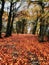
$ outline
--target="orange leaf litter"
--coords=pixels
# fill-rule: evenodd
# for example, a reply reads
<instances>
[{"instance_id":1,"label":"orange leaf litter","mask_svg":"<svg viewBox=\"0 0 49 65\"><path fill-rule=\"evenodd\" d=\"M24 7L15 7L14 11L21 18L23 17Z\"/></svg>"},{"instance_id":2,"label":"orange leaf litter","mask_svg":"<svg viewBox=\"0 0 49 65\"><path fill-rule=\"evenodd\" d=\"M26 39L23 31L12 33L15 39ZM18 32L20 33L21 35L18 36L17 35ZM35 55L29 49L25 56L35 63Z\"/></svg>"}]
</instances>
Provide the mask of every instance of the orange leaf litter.
<instances>
[{"instance_id":1,"label":"orange leaf litter","mask_svg":"<svg viewBox=\"0 0 49 65\"><path fill-rule=\"evenodd\" d=\"M7 38L2 37L4 38L2 39L0 39L0 65L34 65L36 64L33 64L35 61L32 59L36 59L36 61L38 61L39 65L45 65L49 65L49 42L45 42L41 43L38 42L38 37L36 35L28 34L12 34L12 36ZM37 63L36 65L37 65L38 65ZM33 62L33 61L34 61L34 62Z\"/></svg>"}]
</instances>

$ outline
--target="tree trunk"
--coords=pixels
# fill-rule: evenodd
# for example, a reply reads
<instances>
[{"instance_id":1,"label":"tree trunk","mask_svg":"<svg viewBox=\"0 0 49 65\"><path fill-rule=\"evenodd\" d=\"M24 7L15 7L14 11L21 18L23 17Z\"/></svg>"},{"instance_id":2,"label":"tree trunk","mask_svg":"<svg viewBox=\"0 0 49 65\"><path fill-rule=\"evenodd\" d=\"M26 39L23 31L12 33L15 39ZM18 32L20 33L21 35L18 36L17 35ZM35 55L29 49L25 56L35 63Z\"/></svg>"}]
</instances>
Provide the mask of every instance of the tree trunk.
<instances>
[{"instance_id":1,"label":"tree trunk","mask_svg":"<svg viewBox=\"0 0 49 65\"><path fill-rule=\"evenodd\" d=\"M44 42L45 40L44 41L45 31L45 19L44 21L42 17L40 20L41 24L40 22L40 29L39 36L39 40L40 42Z\"/></svg>"},{"instance_id":2,"label":"tree trunk","mask_svg":"<svg viewBox=\"0 0 49 65\"><path fill-rule=\"evenodd\" d=\"M15 18L14 12L13 14L12 21L11 22L10 31L9 35L11 36L13 27L14 16Z\"/></svg>"},{"instance_id":3,"label":"tree trunk","mask_svg":"<svg viewBox=\"0 0 49 65\"><path fill-rule=\"evenodd\" d=\"M34 22L36 23L32 33L33 34L37 33L36 32L37 25L38 21L38 17L37 20Z\"/></svg>"},{"instance_id":4,"label":"tree trunk","mask_svg":"<svg viewBox=\"0 0 49 65\"><path fill-rule=\"evenodd\" d=\"M38 4L40 5L42 9L41 13L42 15L41 16L40 23L40 27L39 38L39 42L44 42L45 40L44 39L45 33L44 26L45 28L44 21L42 16L44 13L44 3L42 1Z\"/></svg>"},{"instance_id":5,"label":"tree trunk","mask_svg":"<svg viewBox=\"0 0 49 65\"><path fill-rule=\"evenodd\" d=\"M26 24L26 20L24 19L22 19L22 34L24 34L24 28Z\"/></svg>"},{"instance_id":6,"label":"tree trunk","mask_svg":"<svg viewBox=\"0 0 49 65\"><path fill-rule=\"evenodd\" d=\"M1 35L2 25L2 17L4 10L4 2L5 4L4 0L2 0L2 7L0 11L0 37L1 39Z\"/></svg>"},{"instance_id":7,"label":"tree trunk","mask_svg":"<svg viewBox=\"0 0 49 65\"><path fill-rule=\"evenodd\" d=\"M10 28L11 22L11 18L12 6L12 1L11 3L10 10L8 18L7 28L5 37L9 37L10 35Z\"/></svg>"}]
</instances>

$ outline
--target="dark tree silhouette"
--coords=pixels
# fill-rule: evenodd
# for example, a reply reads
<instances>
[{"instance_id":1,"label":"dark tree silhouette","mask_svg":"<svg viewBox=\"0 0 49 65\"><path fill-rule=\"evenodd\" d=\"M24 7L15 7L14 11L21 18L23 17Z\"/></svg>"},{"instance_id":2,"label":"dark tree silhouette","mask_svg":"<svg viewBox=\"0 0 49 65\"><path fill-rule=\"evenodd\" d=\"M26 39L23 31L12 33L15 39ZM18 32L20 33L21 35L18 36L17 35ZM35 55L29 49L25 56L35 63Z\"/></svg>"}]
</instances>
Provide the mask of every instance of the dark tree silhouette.
<instances>
[{"instance_id":1,"label":"dark tree silhouette","mask_svg":"<svg viewBox=\"0 0 49 65\"><path fill-rule=\"evenodd\" d=\"M10 31L9 33L10 29L11 19L12 14L11 16L12 8L12 1L14 0L11 0L10 10L8 18L7 28L5 37L9 37L10 35Z\"/></svg>"},{"instance_id":2,"label":"dark tree silhouette","mask_svg":"<svg viewBox=\"0 0 49 65\"><path fill-rule=\"evenodd\" d=\"M40 29L39 36L39 40L40 42L44 42L45 41L44 39L45 33L45 29L44 31L45 24L43 23L45 23L43 18L42 15L41 15L40 22ZM44 8L45 4L41 2L39 3L42 9L41 14L42 14L44 14Z\"/></svg>"},{"instance_id":3,"label":"dark tree silhouette","mask_svg":"<svg viewBox=\"0 0 49 65\"><path fill-rule=\"evenodd\" d=\"M24 28L26 24L26 19L22 19L22 34L24 34Z\"/></svg>"},{"instance_id":4,"label":"dark tree silhouette","mask_svg":"<svg viewBox=\"0 0 49 65\"><path fill-rule=\"evenodd\" d=\"M18 15L16 13L21 6L21 4L16 8L18 9L14 8L16 6L13 6L13 14L11 24L9 34L9 36L11 36L13 28L13 23L15 16L16 15ZM18 3L13 3L16 4Z\"/></svg>"},{"instance_id":5,"label":"dark tree silhouette","mask_svg":"<svg viewBox=\"0 0 49 65\"><path fill-rule=\"evenodd\" d=\"M4 5L5 1L3 0L2 1L2 6L0 12L0 37L1 39L1 35L2 25L2 18L4 10Z\"/></svg>"},{"instance_id":6,"label":"dark tree silhouette","mask_svg":"<svg viewBox=\"0 0 49 65\"><path fill-rule=\"evenodd\" d=\"M13 28L13 23L15 15L13 12L13 14L11 24L9 32L9 36L11 36Z\"/></svg>"},{"instance_id":7,"label":"dark tree silhouette","mask_svg":"<svg viewBox=\"0 0 49 65\"><path fill-rule=\"evenodd\" d=\"M16 29L17 33L19 33L24 34L24 31L26 23L26 19L22 19L22 20L16 22Z\"/></svg>"},{"instance_id":8,"label":"dark tree silhouette","mask_svg":"<svg viewBox=\"0 0 49 65\"><path fill-rule=\"evenodd\" d=\"M39 37L39 41L42 42L44 41L44 33L45 35L44 30L45 32L44 28L45 26L44 25L44 21L41 14L41 16L40 21L40 28ZM42 1L42 0L38 1L30 1L37 4L40 6L41 6L42 10L41 9L41 13L42 15L44 13L44 7L45 5ZM35 25L34 32L33 33L35 34L36 27Z\"/></svg>"},{"instance_id":9,"label":"dark tree silhouette","mask_svg":"<svg viewBox=\"0 0 49 65\"><path fill-rule=\"evenodd\" d=\"M7 37L11 36L13 27L13 23L15 16L16 12L17 12L21 5L21 3L17 8L17 10L14 5L15 4L17 4L17 2L12 3L14 1L12 0L11 1L11 3L9 15L8 20L6 33L5 37ZM12 9L13 7L13 11ZM13 13L13 14L12 15L12 13ZM12 20L11 21L11 19L12 19Z\"/></svg>"},{"instance_id":10,"label":"dark tree silhouette","mask_svg":"<svg viewBox=\"0 0 49 65\"><path fill-rule=\"evenodd\" d=\"M16 22L16 28L17 34L22 33L22 20L21 22L20 20Z\"/></svg>"}]
</instances>

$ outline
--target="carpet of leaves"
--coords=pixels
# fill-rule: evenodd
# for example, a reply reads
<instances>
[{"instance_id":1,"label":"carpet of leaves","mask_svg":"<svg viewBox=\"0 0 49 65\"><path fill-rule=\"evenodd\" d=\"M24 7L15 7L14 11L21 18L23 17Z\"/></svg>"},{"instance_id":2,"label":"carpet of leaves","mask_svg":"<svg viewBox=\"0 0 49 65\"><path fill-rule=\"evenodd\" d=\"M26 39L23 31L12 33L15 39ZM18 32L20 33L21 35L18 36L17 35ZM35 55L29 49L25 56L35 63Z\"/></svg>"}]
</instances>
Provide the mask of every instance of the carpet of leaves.
<instances>
[{"instance_id":1,"label":"carpet of leaves","mask_svg":"<svg viewBox=\"0 0 49 65\"><path fill-rule=\"evenodd\" d=\"M49 65L49 42L43 42L43 43L39 43L38 40L37 36L31 34L27 34L27 35L26 34L14 34L11 37L5 38L3 37L3 39L0 39L0 65ZM34 63L34 62L36 62ZM39 63L37 64L37 63ZM35 63L36 63L36 64Z\"/></svg>"}]
</instances>

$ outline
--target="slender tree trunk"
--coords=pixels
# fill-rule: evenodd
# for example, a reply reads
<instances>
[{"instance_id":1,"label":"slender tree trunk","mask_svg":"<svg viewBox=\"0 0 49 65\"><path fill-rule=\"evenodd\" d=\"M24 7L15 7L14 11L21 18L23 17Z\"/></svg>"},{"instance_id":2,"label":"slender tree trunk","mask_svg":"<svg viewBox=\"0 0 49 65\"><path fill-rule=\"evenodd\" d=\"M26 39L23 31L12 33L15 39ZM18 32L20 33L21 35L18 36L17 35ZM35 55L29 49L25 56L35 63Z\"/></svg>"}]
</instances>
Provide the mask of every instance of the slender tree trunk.
<instances>
[{"instance_id":1,"label":"slender tree trunk","mask_svg":"<svg viewBox=\"0 0 49 65\"><path fill-rule=\"evenodd\" d=\"M4 10L4 2L5 4L4 0L2 0L2 7L0 11L0 37L1 39L1 35L2 25L2 17Z\"/></svg>"},{"instance_id":2,"label":"slender tree trunk","mask_svg":"<svg viewBox=\"0 0 49 65\"><path fill-rule=\"evenodd\" d=\"M12 12L12 8L13 2L12 4L13 0L11 0L11 4L10 9L8 20L6 33L5 37L7 37L11 36L12 31L13 27L14 15L13 13L13 18L11 12ZM18 10L20 6L19 6L16 11ZM11 20L12 17L12 22Z\"/></svg>"},{"instance_id":3,"label":"slender tree trunk","mask_svg":"<svg viewBox=\"0 0 49 65\"><path fill-rule=\"evenodd\" d=\"M33 34L37 33L36 32L37 25L38 21L38 17L36 21L35 20L36 23L32 33Z\"/></svg>"},{"instance_id":4,"label":"slender tree trunk","mask_svg":"<svg viewBox=\"0 0 49 65\"><path fill-rule=\"evenodd\" d=\"M40 27L39 37L39 41L42 42L44 42L44 37L45 33L44 35L45 31L44 27L45 27L43 19L41 17L41 21L40 19L41 22Z\"/></svg>"},{"instance_id":5,"label":"slender tree trunk","mask_svg":"<svg viewBox=\"0 0 49 65\"><path fill-rule=\"evenodd\" d=\"M39 5L40 5L42 9L41 13L42 15L41 14L40 25L40 29L39 36L39 40L40 42L44 42L45 41L44 38L44 29L45 25L44 27L44 21L42 16L44 13L44 6L45 6L43 2L41 1L40 0Z\"/></svg>"},{"instance_id":6,"label":"slender tree trunk","mask_svg":"<svg viewBox=\"0 0 49 65\"><path fill-rule=\"evenodd\" d=\"M22 34L24 34L24 28L26 24L26 20L24 19L22 19Z\"/></svg>"},{"instance_id":7,"label":"slender tree trunk","mask_svg":"<svg viewBox=\"0 0 49 65\"><path fill-rule=\"evenodd\" d=\"M13 28L13 24L14 18L15 16L13 12L12 22L11 20L10 32L9 35L11 36Z\"/></svg>"},{"instance_id":8,"label":"slender tree trunk","mask_svg":"<svg viewBox=\"0 0 49 65\"><path fill-rule=\"evenodd\" d=\"M10 10L8 18L7 28L5 37L9 37L10 35L10 28L11 22L11 18L12 6L12 1L11 3Z\"/></svg>"},{"instance_id":9,"label":"slender tree trunk","mask_svg":"<svg viewBox=\"0 0 49 65\"><path fill-rule=\"evenodd\" d=\"M39 40L40 42L44 42L45 30L45 23L44 25L45 22L41 16L40 23L41 21L40 25L40 29L39 36ZM44 13L43 11L42 14Z\"/></svg>"}]
</instances>

